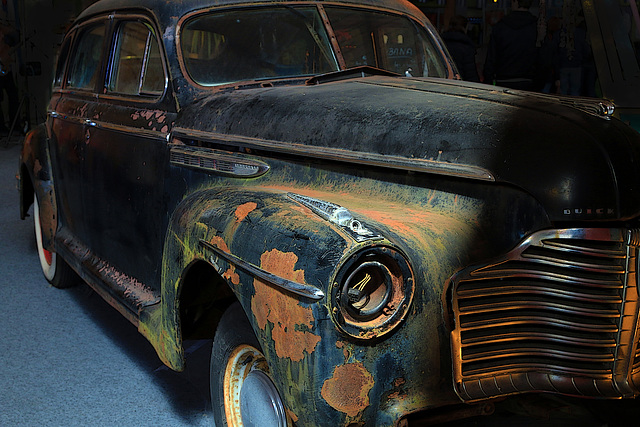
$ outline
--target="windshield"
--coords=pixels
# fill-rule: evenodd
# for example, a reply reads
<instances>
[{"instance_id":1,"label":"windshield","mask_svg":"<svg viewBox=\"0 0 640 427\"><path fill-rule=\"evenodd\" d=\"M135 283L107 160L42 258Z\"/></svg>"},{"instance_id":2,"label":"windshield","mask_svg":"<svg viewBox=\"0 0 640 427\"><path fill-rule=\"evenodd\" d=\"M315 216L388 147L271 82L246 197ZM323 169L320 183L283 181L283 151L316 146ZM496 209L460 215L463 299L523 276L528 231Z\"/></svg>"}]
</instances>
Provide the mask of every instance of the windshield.
<instances>
[{"instance_id":1,"label":"windshield","mask_svg":"<svg viewBox=\"0 0 640 427\"><path fill-rule=\"evenodd\" d=\"M433 44L427 31L409 18L380 12L349 8L327 7L326 12L341 52L336 55L318 9L314 6L282 6L216 12L199 15L187 21L180 31L180 47L187 73L194 82L203 86L211 86L239 81L289 77L302 77L328 73L340 70L339 63L344 63L346 68L368 65L408 76L446 77L447 70L443 58Z\"/></svg>"},{"instance_id":2,"label":"windshield","mask_svg":"<svg viewBox=\"0 0 640 427\"><path fill-rule=\"evenodd\" d=\"M243 80L314 75L338 70L338 65L316 7L299 8L266 8L212 13L200 16L187 22L181 33L180 40L185 65L190 76L196 83L207 86Z\"/></svg>"}]
</instances>

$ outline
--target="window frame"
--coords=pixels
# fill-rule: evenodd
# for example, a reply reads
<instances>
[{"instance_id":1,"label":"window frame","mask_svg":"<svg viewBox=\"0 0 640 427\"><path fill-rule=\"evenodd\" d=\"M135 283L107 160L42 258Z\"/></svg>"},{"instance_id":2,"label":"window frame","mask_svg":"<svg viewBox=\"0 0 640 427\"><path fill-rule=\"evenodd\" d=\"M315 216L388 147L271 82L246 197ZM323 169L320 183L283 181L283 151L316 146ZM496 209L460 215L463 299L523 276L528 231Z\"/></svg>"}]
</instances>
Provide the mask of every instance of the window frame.
<instances>
[{"instance_id":1,"label":"window frame","mask_svg":"<svg viewBox=\"0 0 640 427\"><path fill-rule=\"evenodd\" d=\"M158 30L158 26L152 18L144 14L138 13L113 13L92 18L77 24L68 31L63 40L69 40L69 48L67 57L64 61L64 70L62 74L63 78L61 84L55 85L55 75L53 88L63 93L73 93L90 95L94 99L106 99L121 100L129 102L156 103L161 102L169 91L169 75L167 63L167 56L162 39ZM163 76L163 90L156 93L130 94L124 94L108 91L108 81L115 56L118 25L130 21L139 21L149 28L151 34L155 39L159 54ZM82 34L93 26L101 23L106 27L101 51L100 70L95 86L90 88L82 88L70 86L69 81L73 59L75 58Z\"/></svg>"},{"instance_id":2,"label":"window frame","mask_svg":"<svg viewBox=\"0 0 640 427\"><path fill-rule=\"evenodd\" d=\"M69 64L75 41L76 31L74 30L68 33L63 39L58 52L53 83L52 87L55 89L62 89L66 82L67 71Z\"/></svg>"},{"instance_id":3,"label":"window frame","mask_svg":"<svg viewBox=\"0 0 640 427\"><path fill-rule=\"evenodd\" d=\"M110 33L110 28L108 20L104 17L100 17L85 22L73 28L70 32L73 32L73 37L65 67L64 78L62 88L68 91L76 91L86 93L96 93L99 87L103 85L104 80L105 60L105 50ZM73 71L74 61L78 53L79 48L84 35L92 30L92 27L97 27L102 25L104 29L102 44L100 51L100 57L97 68L97 78L93 85L84 87L76 86L72 86L70 81Z\"/></svg>"},{"instance_id":4,"label":"window frame","mask_svg":"<svg viewBox=\"0 0 640 427\"><path fill-rule=\"evenodd\" d=\"M119 15L113 22L110 41L109 57L104 81L103 96L141 100L150 101L155 101L163 97L167 90L168 86L168 76L164 51L162 42L159 38L157 28L146 16L137 14ZM116 78L116 73L119 66L118 61L120 58L120 41L123 36L122 30L126 25L133 23L139 23L146 27L148 31L143 54L141 69L137 84L137 93L133 93L119 92L111 88L112 80ZM162 66L162 74L163 86L161 90L157 92L145 92L144 89L145 78L147 74L151 50L154 44L154 39Z\"/></svg>"}]
</instances>

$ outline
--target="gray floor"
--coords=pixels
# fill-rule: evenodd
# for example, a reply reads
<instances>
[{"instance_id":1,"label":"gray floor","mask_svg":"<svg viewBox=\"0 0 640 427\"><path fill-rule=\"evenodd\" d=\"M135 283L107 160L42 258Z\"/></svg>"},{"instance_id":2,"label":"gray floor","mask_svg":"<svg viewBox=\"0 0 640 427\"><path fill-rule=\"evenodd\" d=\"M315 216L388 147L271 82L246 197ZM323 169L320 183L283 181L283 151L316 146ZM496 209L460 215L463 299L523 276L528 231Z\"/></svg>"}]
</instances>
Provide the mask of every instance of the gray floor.
<instances>
[{"instance_id":1,"label":"gray floor","mask_svg":"<svg viewBox=\"0 0 640 427\"><path fill-rule=\"evenodd\" d=\"M48 285L40 270L33 235L32 222L19 220L18 197L14 181L20 144L12 141L6 147L0 146L0 426L203 426L212 424L208 394L208 357L210 341L189 342L188 369L182 373L176 373L164 367L149 344L132 325L85 285L66 290L58 290Z\"/></svg>"}]
</instances>

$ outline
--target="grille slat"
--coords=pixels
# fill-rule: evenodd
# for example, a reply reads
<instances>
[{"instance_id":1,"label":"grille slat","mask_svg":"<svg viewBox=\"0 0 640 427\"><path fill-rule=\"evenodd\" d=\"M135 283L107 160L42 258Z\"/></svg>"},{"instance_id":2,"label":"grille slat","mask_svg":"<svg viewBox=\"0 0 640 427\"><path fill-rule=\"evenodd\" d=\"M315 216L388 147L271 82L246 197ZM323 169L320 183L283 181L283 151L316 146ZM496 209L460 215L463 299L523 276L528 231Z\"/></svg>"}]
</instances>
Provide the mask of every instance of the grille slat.
<instances>
[{"instance_id":1,"label":"grille slat","mask_svg":"<svg viewBox=\"0 0 640 427\"><path fill-rule=\"evenodd\" d=\"M491 301L486 304L479 304L460 307L461 320L460 323L461 327L465 328L465 319L464 315L469 315L500 312L500 313L531 309L535 309L541 313L537 314L545 318L552 312L570 313L574 315L581 316L597 317L605 319L608 318L618 319L620 315L619 311L614 308L610 308L603 304L603 307L598 307L590 308L573 306L569 304L561 304L541 298L534 299L532 298L526 301L520 300L500 301L502 302Z\"/></svg>"},{"instance_id":2,"label":"grille slat","mask_svg":"<svg viewBox=\"0 0 640 427\"><path fill-rule=\"evenodd\" d=\"M606 340L596 340L592 338L568 337L560 333L546 333L528 330L518 332L506 332L501 334L496 332L493 333L493 338L489 340L485 338L466 338L461 342L466 348L471 348L475 345L491 346L504 345L510 345L520 342L524 342L528 343L532 340L559 343L567 343L575 345L589 346L603 348L613 348L616 344L615 340L611 339L607 342Z\"/></svg>"},{"instance_id":3,"label":"grille slat","mask_svg":"<svg viewBox=\"0 0 640 427\"><path fill-rule=\"evenodd\" d=\"M562 392L572 394L593 393L590 388L619 397L628 386L613 383L619 369L635 369L640 375L640 354L635 342L620 343L620 339L637 339L629 331L629 322L633 322L634 331L637 314L637 301L628 301L628 287L633 286L635 296L635 264L637 247L628 246L624 241L639 241L633 236L627 239L627 231L614 229L572 229L541 232L529 238L509 254L486 265L468 269L452 277L455 326L452 336L454 354L458 355L455 365L456 388L463 399L471 400L503 394L500 390L504 388L513 392L534 390ZM485 390L487 384L495 384L495 393ZM621 344L634 349L634 353L619 348ZM513 390L515 382L522 384ZM576 379L591 378L590 382ZM550 375L553 380L542 380ZM538 379L541 385L533 387Z\"/></svg>"},{"instance_id":4,"label":"grille slat","mask_svg":"<svg viewBox=\"0 0 640 427\"><path fill-rule=\"evenodd\" d=\"M603 302L614 304L619 304L623 301L620 296L594 290L585 289L581 292L565 287L559 287L543 286L522 281L504 286L493 286L490 282L476 289L460 289L457 296L467 299L496 298L512 298L516 299L524 295L543 297L547 297L560 300L580 301L586 303L595 303L599 304Z\"/></svg>"},{"instance_id":5,"label":"grille slat","mask_svg":"<svg viewBox=\"0 0 640 427\"><path fill-rule=\"evenodd\" d=\"M530 325L539 329L538 331L544 328L554 328L559 327L568 330L596 332L611 334L618 332L618 325L597 324L574 321L570 321L563 319L555 319L533 318L525 315L520 317L512 317L491 321L491 324L484 320L480 320L475 322L467 322L466 327L460 328L460 331L469 334L474 331L490 334L492 332L484 332L482 331L500 327L512 328L523 325Z\"/></svg>"}]
</instances>

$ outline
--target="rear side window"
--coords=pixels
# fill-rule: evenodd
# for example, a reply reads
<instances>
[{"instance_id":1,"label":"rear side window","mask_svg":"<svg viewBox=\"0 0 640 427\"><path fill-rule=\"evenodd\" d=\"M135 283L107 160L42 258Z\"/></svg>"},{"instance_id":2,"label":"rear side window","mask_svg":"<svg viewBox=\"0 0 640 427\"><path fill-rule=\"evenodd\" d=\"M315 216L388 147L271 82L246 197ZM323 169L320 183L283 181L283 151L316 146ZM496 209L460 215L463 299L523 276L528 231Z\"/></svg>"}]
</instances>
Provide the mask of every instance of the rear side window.
<instances>
[{"instance_id":1,"label":"rear side window","mask_svg":"<svg viewBox=\"0 0 640 427\"><path fill-rule=\"evenodd\" d=\"M109 92L132 95L157 95L162 94L165 84L165 80L159 46L152 27L144 23L136 21L129 21L121 24L118 29L115 50L107 88Z\"/></svg>"},{"instance_id":2,"label":"rear side window","mask_svg":"<svg viewBox=\"0 0 640 427\"><path fill-rule=\"evenodd\" d=\"M101 23L90 27L83 31L79 34L77 46L71 60L70 69L67 82L67 87L73 88L93 90L100 75L100 65L105 34L105 24Z\"/></svg>"}]
</instances>

